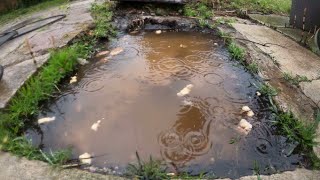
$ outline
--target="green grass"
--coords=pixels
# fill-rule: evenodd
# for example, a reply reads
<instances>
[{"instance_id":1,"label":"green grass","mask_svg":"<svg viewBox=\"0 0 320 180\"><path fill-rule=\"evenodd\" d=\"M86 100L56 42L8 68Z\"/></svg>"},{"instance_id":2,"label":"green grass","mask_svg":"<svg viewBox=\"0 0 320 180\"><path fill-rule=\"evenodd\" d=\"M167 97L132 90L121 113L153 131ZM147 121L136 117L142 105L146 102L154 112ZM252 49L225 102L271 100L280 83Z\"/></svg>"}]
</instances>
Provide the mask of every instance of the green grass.
<instances>
[{"instance_id":1,"label":"green grass","mask_svg":"<svg viewBox=\"0 0 320 180\"><path fill-rule=\"evenodd\" d=\"M5 13L0 14L0 25L2 25L16 18L32 13L47 9L51 7L62 5L70 1L68 0L49 0L51 1L47 1L39 3L39 4L24 8L21 8L14 10L9 11Z\"/></svg>"},{"instance_id":2,"label":"green grass","mask_svg":"<svg viewBox=\"0 0 320 180\"><path fill-rule=\"evenodd\" d=\"M70 157L72 151L68 150L61 150L54 152L43 152L38 148L33 146L31 142L26 139L23 133L28 127L29 124L35 124L34 120L39 113L41 104L52 98L52 94L57 91L57 84L59 83L65 78L71 75L76 68L78 58L88 58L93 52L97 39L103 37L96 34L90 35L88 34L74 41L72 45L56 50L52 50L48 63L43 66L35 75L30 78L16 94L10 102L7 108L0 112L0 150L10 152L19 156L23 156L29 159L45 161L52 165L60 165L66 163ZM104 8L94 4L94 8L108 10ZM104 37L108 37L111 32L106 29L106 33ZM109 18L110 13L103 12L103 18L107 14ZM101 17L97 13L94 17ZM105 4L100 5L105 7Z\"/></svg>"},{"instance_id":3,"label":"green grass","mask_svg":"<svg viewBox=\"0 0 320 180\"><path fill-rule=\"evenodd\" d=\"M208 6L208 4L204 2L192 2L194 3L189 3L184 6L183 10L183 14L186 16L190 17L194 17L198 18L200 27L209 27L209 22L208 20L212 19L213 15L214 15L213 12L212 8Z\"/></svg>"},{"instance_id":4,"label":"green grass","mask_svg":"<svg viewBox=\"0 0 320 180\"><path fill-rule=\"evenodd\" d=\"M222 6L223 7L229 8L232 9L245 9L251 11L257 11L265 13L271 13L284 14L288 14L290 13L291 5L291 0L221 0Z\"/></svg>"},{"instance_id":5,"label":"green grass","mask_svg":"<svg viewBox=\"0 0 320 180\"><path fill-rule=\"evenodd\" d=\"M234 42L231 42L228 46L228 50L232 58L241 62L243 62L245 58L245 50L239 46Z\"/></svg>"},{"instance_id":6,"label":"green grass","mask_svg":"<svg viewBox=\"0 0 320 180\"><path fill-rule=\"evenodd\" d=\"M283 79L290 83L290 84L294 85L299 86L300 82L310 82L310 81L306 76L302 76L298 75L294 76L290 73L284 72L282 75Z\"/></svg>"},{"instance_id":7,"label":"green grass","mask_svg":"<svg viewBox=\"0 0 320 180\"><path fill-rule=\"evenodd\" d=\"M94 30L94 35L98 38L109 38L112 36L116 35L116 32L111 23L113 15L113 13L111 9L113 8L113 4L109 3L105 3L101 4L93 3L91 9L91 13L94 18L94 19L96 26Z\"/></svg>"},{"instance_id":8,"label":"green grass","mask_svg":"<svg viewBox=\"0 0 320 180\"><path fill-rule=\"evenodd\" d=\"M270 97L276 96L278 93L276 89L271 86L270 86L266 84L263 85L259 87L259 92L263 95Z\"/></svg>"},{"instance_id":9,"label":"green grass","mask_svg":"<svg viewBox=\"0 0 320 180\"><path fill-rule=\"evenodd\" d=\"M246 66L247 70L253 74L255 74L259 72L259 68L257 63L255 62L253 62L251 63Z\"/></svg>"}]
</instances>

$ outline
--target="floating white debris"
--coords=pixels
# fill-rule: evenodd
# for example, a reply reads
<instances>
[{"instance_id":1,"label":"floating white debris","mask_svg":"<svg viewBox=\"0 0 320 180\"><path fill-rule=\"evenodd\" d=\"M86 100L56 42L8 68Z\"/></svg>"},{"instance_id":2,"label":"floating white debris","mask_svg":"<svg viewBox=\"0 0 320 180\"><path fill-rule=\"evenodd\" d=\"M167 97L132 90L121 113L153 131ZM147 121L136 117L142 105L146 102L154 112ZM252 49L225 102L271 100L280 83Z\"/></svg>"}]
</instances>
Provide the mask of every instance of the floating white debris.
<instances>
[{"instance_id":1,"label":"floating white debris","mask_svg":"<svg viewBox=\"0 0 320 180\"><path fill-rule=\"evenodd\" d=\"M98 57L104 56L110 53L110 51L102 51L98 53L97 52L96 57Z\"/></svg>"},{"instance_id":2,"label":"floating white debris","mask_svg":"<svg viewBox=\"0 0 320 180\"><path fill-rule=\"evenodd\" d=\"M55 117L46 117L44 118L38 119L38 124L42 124L54 121L55 119Z\"/></svg>"},{"instance_id":3,"label":"floating white debris","mask_svg":"<svg viewBox=\"0 0 320 180\"><path fill-rule=\"evenodd\" d=\"M247 116L249 117L253 117L254 116L254 112L251 110L247 112Z\"/></svg>"},{"instance_id":4,"label":"floating white debris","mask_svg":"<svg viewBox=\"0 0 320 180\"><path fill-rule=\"evenodd\" d=\"M242 109L243 112L248 112L252 110L247 106L243 106Z\"/></svg>"},{"instance_id":5,"label":"floating white debris","mask_svg":"<svg viewBox=\"0 0 320 180\"><path fill-rule=\"evenodd\" d=\"M180 48L187 48L187 46L182 44L180 44Z\"/></svg>"},{"instance_id":6,"label":"floating white debris","mask_svg":"<svg viewBox=\"0 0 320 180\"><path fill-rule=\"evenodd\" d=\"M182 102L184 105L188 106L192 106L194 104L189 100L184 99Z\"/></svg>"},{"instance_id":7,"label":"floating white debris","mask_svg":"<svg viewBox=\"0 0 320 180\"><path fill-rule=\"evenodd\" d=\"M217 46L218 46L218 43L215 43L212 45Z\"/></svg>"},{"instance_id":8,"label":"floating white debris","mask_svg":"<svg viewBox=\"0 0 320 180\"><path fill-rule=\"evenodd\" d=\"M195 87L191 84L188 85L181 90L181 91L177 93L177 96L182 97L190 93L192 88Z\"/></svg>"},{"instance_id":9,"label":"floating white debris","mask_svg":"<svg viewBox=\"0 0 320 180\"><path fill-rule=\"evenodd\" d=\"M80 58L78 58L77 61L80 65L85 65L89 63L86 59Z\"/></svg>"},{"instance_id":10,"label":"floating white debris","mask_svg":"<svg viewBox=\"0 0 320 180\"><path fill-rule=\"evenodd\" d=\"M91 128L93 131L97 131L100 126L101 120L99 120L91 126Z\"/></svg>"},{"instance_id":11,"label":"floating white debris","mask_svg":"<svg viewBox=\"0 0 320 180\"><path fill-rule=\"evenodd\" d=\"M261 94L258 90L256 93L257 96L261 96Z\"/></svg>"},{"instance_id":12,"label":"floating white debris","mask_svg":"<svg viewBox=\"0 0 320 180\"><path fill-rule=\"evenodd\" d=\"M155 34L161 34L163 32L161 30L157 30L156 32L155 30Z\"/></svg>"},{"instance_id":13,"label":"floating white debris","mask_svg":"<svg viewBox=\"0 0 320 180\"><path fill-rule=\"evenodd\" d=\"M123 48L119 47L116 48L112 50L111 49L110 55L113 56L120 54L122 51L123 53Z\"/></svg>"},{"instance_id":14,"label":"floating white debris","mask_svg":"<svg viewBox=\"0 0 320 180\"><path fill-rule=\"evenodd\" d=\"M71 76L70 84L77 82L77 76L73 76L72 78Z\"/></svg>"},{"instance_id":15,"label":"floating white debris","mask_svg":"<svg viewBox=\"0 0 320 180\"><path fill-rule=\"evenodd\" d=\"M175 176L175 173L167 173L167 176Z\"/></svg>"},{"instance_id":16,"label":"floating white debris","mask_svg":"<svg viewBox=\"0 0 320 180\"><path fill-rule=\"evenodd\" d=\"M252 125L246 120L245 119L241 119L239 123L239 125L240 127L248 132L252 129Z\"/></svg>"},{"instance_id":17,"label":"floating white debris","mask_svg":"<svg viewBox=\"0 0 320 180\"><path fill-rule=\"evenodd\" d=\"M79 156L79 159L81 163L86 164L91 164L92 162L92 158L90 154L86 152L86 153L83 154Z\"/></svg>"}]
</instances>

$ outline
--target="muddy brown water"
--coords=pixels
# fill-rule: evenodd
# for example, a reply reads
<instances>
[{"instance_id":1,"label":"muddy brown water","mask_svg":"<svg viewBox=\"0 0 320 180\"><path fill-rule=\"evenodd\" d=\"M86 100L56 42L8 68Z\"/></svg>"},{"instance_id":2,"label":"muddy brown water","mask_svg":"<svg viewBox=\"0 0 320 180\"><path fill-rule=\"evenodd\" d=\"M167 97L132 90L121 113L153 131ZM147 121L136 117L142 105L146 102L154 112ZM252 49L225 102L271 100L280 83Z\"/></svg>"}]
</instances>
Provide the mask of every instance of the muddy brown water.
<instances>
[{"instance_id":1,"label":"muddy brown water","mask_svg":"<svg viewBox=\"0 0 320 180\"><path fill-rule=\"evenodd\" d=\"M77 74L78 82L68 86L62 96L48 105L48 109L42 112L39 118L56 116L56 120L40 126L42 135L35 133L29 133L34 142L41 143L46 151L72 147L74 158L86 152L98 157L93 159L92 165L100 168L107 167L115 170L119 173L123 172L128 163L136 162L136 150L145 161L149 156L166 161L171 171L174 167L180 171L187 171L192 174L209 173L222 177L238 177L244 175L251 175L255 160L260 167L261 173L272 173L295 168L301 158L295 153L285 154L292 145L286 142L286 138L275 135L270 125L271 115L262 98L255 95L256 91L257 80L229 57L227 52L218 38L209 34L181 32L168 32L157 35L152 32L144 32L135 36L124 34L109 44L109 49L122 47L124 51L117 55L95 59L88 65L83 66ZM243 117L253 124L253 130L247 135L237 129L237 124ZM241 106L248 105L255 113L255 117L249 118L240 114ZM190 93L184 97L178 97L177 93L188 84L195 85ZM92 131L91 126L100 119L101 123L97 131Z\"/></svg>"}]
</instances>

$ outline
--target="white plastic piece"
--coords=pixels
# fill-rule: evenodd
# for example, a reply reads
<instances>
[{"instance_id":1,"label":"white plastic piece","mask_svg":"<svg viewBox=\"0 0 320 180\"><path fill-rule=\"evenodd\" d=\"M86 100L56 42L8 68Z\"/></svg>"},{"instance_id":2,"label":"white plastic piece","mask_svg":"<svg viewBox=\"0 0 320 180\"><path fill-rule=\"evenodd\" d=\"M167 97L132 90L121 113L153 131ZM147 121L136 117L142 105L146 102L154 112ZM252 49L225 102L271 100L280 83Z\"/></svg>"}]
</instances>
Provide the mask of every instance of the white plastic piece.
<instances>
[{"instance_id":1,"label":"white plastic piece","mask_svg":"<svg viewBox=\"0 0 320 180\"><path fill-rule=\"evenodd\" d=\"M70 83L70 84L78 82L77 81L77 76L73 76L72 78L71 76Z\"/></svg>"},{"instance_id":2,"label":"white plastic piece","mask_svg":"<svg viewBox=\"0 0 320 180\"><path fill-rule=\"evenodd\" d=\"M56 118L57 117L46 117L44 118L38 119L38 124L42 124L54 121Z\"/></svg>"},{"instance_id":3,"label":"white plastic piece","mask_svg":"<svg viewBox=\"0 0 320 180\"><path fill-rule=\"evenodd\" d=\"M91 128L93 131L97 131L100 126L101 120L99 120L91 126Z\"/></svg>"},{"instance_id":4,"label":"white plastic piece","mask_svg":"<svg viewBox=\"0 0 320 180\"><path fill-rule=\"evenodd\" d=\"M182 97L189 94L194 86L195 85L190 84L188 85L181 90L181 91L177 93L177 96Z\"/></svg>"},{"instance_id":5,"label":"white plastic piece","mask_svg":"<svg viewBox=\"0 0 320 180\"><path fill-rule=\"evenodd\" d=\"M86 153L83 154L79 156L79 159L81 163L86 164L91 164L92 162L92 158L90 154L86 152Z\"/></svg>"}]
</instances>

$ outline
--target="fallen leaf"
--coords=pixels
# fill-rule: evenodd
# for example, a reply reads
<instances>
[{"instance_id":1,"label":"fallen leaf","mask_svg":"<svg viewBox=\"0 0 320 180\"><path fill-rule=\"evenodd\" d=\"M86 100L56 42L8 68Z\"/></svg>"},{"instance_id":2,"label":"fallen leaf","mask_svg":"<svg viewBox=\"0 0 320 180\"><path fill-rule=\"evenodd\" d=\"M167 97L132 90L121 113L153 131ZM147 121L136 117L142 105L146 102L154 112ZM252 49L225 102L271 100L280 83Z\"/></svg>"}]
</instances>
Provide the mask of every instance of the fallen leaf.
<instances>
[{"instance_id":1,"label":"fallen leaf","mask_svg":"<svg viewBox=\"0 0 320 180\"><path fill-rule=\"evenodd\" d=\"M55 119L55 117L46 117L44 118L38 119L38 124L42 124L54 121Z\"/></svg>"},{"instance_id":2,"label":"fallen leaf","mask_svg":"<svg viewBox=\"0 0 320 180\"><path fill-rule=\"evenodd\" d=\"M116 48L112 50L111 49L110 55L114 56L120 54L122 51L123 53L123 48L119 47Z\"/></svg>"},{"instance_id":3,"label":"fallen leaf","mask_svg":"<svg viewBox=\"0 0 320 180\"><path fill-rule=\"evenodd\" d=\"M98 53L97 52L96 57L98 57L104 56L110 53L110 51L102 51Z\"/></svg>"}]
</instances>

